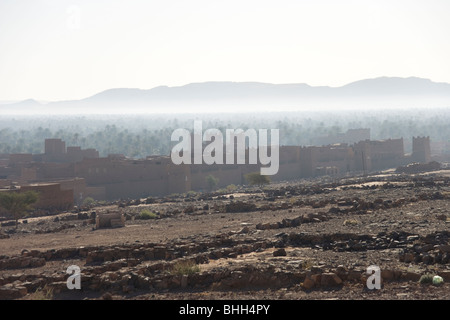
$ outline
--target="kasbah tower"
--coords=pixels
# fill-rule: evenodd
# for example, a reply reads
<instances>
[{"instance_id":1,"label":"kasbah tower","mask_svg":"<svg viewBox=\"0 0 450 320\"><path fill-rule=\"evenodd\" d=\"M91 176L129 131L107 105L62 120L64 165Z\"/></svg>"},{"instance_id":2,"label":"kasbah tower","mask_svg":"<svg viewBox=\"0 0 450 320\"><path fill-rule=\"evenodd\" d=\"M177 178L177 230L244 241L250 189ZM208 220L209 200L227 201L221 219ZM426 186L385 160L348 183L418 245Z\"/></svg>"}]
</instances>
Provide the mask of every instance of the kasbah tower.
<instances>
[{"instance_id":1,"label":"kasbah tower","mask_svg":"<svg viewBox=\"0 0 450 320\"><path fill-rule=\"evenodd\" d=\"M427 163L431 161L430 137L413 137L413 143L412 160L416 162L423 163Z\"/></svg>"}]
</instances>

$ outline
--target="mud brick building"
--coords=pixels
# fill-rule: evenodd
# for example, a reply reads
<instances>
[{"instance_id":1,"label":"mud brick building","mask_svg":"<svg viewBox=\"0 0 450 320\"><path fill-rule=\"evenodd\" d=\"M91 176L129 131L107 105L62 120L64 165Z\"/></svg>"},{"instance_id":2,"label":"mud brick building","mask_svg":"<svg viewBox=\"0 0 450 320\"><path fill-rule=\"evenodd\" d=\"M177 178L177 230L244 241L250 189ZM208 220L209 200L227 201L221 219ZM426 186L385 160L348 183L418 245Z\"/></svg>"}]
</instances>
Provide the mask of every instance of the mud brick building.
<instances>
[{"instance_id":1,"label":"mud brick building","mask_svg":"<svg viewBox=\"0 0 450 320\"><path fill-rule=\"evenodd\" d=\"M320 146L324 146L328 145L345 143L346 144L353 144L359 142L359 141L370 140L370 129L366 128L361 128L359 129L350 129L346 132L332 135L320 136L314 139L313 138L314 145Z\"/></svg>"},{"instance_id":2,"label":"mud brick building","mask_svg":"<svg viewBox=\"0 0 450 320\"><path fill-rule=\"evenodd\" d=\"M35 184L30 184L19 186L3 186L3 188L0 188L0 192L20 192L35 191L39 194L39 198L37 203L33 205L34 209L43 210L50 212L54 212L67 210L73 207L74 201L73 190L69 188L65 187L59 183L37 183ZM4 210L0 208L0 215L5 214Z\"/></svg>"},{"instance_id":3,"label":"mud brick building","mask_svg":"<svg viewBox=\"0 0 450 320\"><path fill-rule=\"evenodd\" d=\"M417 162L422 163L427 163L431 161L431 157L430 138L428 137L413 137L413 146L412 159Z\"/></svg>"},{"instance_id":4,"label":"mud brick building","mask_svg":"<svg viewBox=\"0 0 450 320\"><path fill-rule=\"evenodd\" d=\"M396 167L405 164L409 159L405 157L403 139L392 139L376 141L367 140L356 143L353 147L355 154L354 153L355 170L369 172L375 170L379 170Z\"/></svg>"},{"instance_id":5,"label":"mud brick building","mask_svg":"<svg viewBox=\"0 0 450 320\"><path fill-rule=\"evenodd\" d=\"M42 193L40 207L63 208L79 204L87 197L92 197L98 200L109 200L167 195L174 193L183 193L193 190L208 190L206 176L211 175L218 179L218 188L233 184L245 184L245 174L259 170L261 165L249 164L249 149L245 152L246 164L225 164L221 165L193 164L174 165L169 156L152 156L145 159L129 159L122 155L110 155L106 157L99 157L98 151L91 149L84 150L79 147L66 147L65 142L60 139L47 139L45 143L45 153L36 155L26 154L0 155L0 188L5 189L12 185L19 186L24 190L33 189ZM352 144L340 143L323 146L279 146L279 172L269 178L273 181L291 180L326 175L335 176L358 172L368 172L397 167L413 162L428 162L431 158L429 137L413 138L413 155L405 155L403 139L391 139L376 141L365 139ZM349 140L370 134L366 129L347 133Z\"/></svg>"}]
</instances>

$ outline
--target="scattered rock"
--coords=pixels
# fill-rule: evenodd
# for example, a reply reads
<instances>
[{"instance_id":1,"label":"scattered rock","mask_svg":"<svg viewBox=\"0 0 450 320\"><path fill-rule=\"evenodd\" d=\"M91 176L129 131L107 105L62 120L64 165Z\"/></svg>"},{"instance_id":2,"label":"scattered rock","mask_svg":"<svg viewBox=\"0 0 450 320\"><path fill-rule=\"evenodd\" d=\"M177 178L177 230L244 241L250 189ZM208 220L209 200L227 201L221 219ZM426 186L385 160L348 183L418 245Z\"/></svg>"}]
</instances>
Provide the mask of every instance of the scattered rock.
<instances>
[{"instance_id":1,"label":"scattered rock","mask_svg":"<svg viewBox=\"0 0 450 320\"><path fill-rule=\"evenodd\" d=\"M119 212L115 212L113 213L100 213L96 215L96 229L107 228L124 227L125 225L125 218L123 214Z\"/></svg>"},{"instance_id":2,"label":"scattered rock","mask_svg":"<svg viewBox=\"0 0 450 320\"><path fill-rule=\"evenodd\" d=\"M20 298L25 296L28 292L26 287L20 286L13 286L12 284L8 284L0 288L0 300L11 300Z\"/></svg>"},{"instance_id":3,"label":"scattered rock","mask_svg":"<svg viewBox=\"0 0 450 320\"><path fill-rule=\"evenodd\" d=\"M279 248L281 249L278 249L273 252L273 256L276 257L282 256L286 256L287 254L284 248Z\"/></svg>"},{"instance_id":4,"label":"scattered rock","mask_svg":"<svg viewBox=\"0 0 450 320\"><path fill-rule=\"evenodd\" d=\"M394 279L395 275L394 271L392 270L384 269L382 270L381 271L381 278L386 281L392 281Z\"/></svg>"},{"instance_id":5,"label":"scattered rock","mask_svg":"<svg viewBox=\"0 0 450 320\"><path fill-rule=\"evenodd\" d=\"M16 224L16 222L11 220L11 221L2 222L1 225L2 227L6 227L15 226ZM18 223L20 223L19 221Z\"/></svg>"},{"instance_id":6,"label":"scattered rock","mask_svg":"<svg viewBox=\"0 0 450 320\"><path fill-rule=\"evenodd\" d=\"M103 294L100 299L103 300L113 300L113 297L111 293L107 292Z\"/></svg>"},{"instance_id":7,"label":"scattered rock","mask_svg":"<svg viewBox=\"0 0 450 320\"><path fill-rule=\"evenodd\" d=\"M302 287L307 290L308 290L312 289L315 285L315 284L314 280L310 279L312 278L306 277L302 284Z\"/></svg>"},{"instance_id":8,"label":"scattered rock","mask_svg":"<svg viewBox=\"0 0 450 320\"><path fill-rule=\"evenodd\" d=\"M239 234L243 234L251 232L250 231L250 230L248 226L244 226L241 230L238 231Z\"/></svg>"},{"instance_id":9,"label":"scattered rock","mask_svg":"<svg viewBox=\"0 0 450 320\"><path fill-rule=\"evenodd\" d=\"M338 286L342 284L342 281L337 274L333 273L322 273L320 283L322 287L334 287Z\"/></svg>"},{"instance_id":10,"label":"scattered rock","mask_svg":"<svg viewBox=\"0 0 450 320\"><path fill-rule=\"evenodd\" d=\"M450 245L441 245L436 248L442 253L450 253Z\"/></svg>"}]
</instances>

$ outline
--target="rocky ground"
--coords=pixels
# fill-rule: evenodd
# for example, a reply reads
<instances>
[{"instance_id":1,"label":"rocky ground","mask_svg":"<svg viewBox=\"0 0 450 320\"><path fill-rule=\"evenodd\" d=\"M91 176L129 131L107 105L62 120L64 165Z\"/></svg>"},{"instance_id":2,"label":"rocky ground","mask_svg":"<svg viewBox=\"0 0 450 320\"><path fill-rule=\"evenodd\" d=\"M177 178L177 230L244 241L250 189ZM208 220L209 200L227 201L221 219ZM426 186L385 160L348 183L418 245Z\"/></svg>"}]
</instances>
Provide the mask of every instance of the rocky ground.
<instances>
[{"instance_id":1,"label":"rocky ground","mask_svg":"<svg viewBox=\"0 0 450 320\"><path fill-rule=\"evenodd\" d=\"M442 170L423 174L396 174L392 172L364 177L324 178L272 184L263 188L241 188L231 193L192 194L127 201L45 217L27 218L17 228L4 220L0 229L0 299L122 299L145 300L293 299L410 299L423 300L450 299L450 171ZM96 229L94 217L103 212L122 212L126 219L125 227ZM68 290L66 269L72 265L80 266L81 273L81 290ZM377 265L381 273L381 289L368 290L367 285L367 267ZM422 283L426 274L442 276L444 283L438 286ZM149 219L139 219L143 209L156 213Z\"/></svg>"}]
</instances>

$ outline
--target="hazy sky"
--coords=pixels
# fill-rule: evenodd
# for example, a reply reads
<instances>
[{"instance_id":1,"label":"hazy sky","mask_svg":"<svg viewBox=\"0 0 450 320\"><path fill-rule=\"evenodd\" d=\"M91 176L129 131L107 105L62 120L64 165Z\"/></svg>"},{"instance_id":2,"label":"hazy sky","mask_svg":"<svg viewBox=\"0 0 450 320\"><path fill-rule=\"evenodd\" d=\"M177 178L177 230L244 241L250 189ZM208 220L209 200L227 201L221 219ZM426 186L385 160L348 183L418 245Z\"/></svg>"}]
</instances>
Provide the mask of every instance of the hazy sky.
<instances>
[{"instance_id":1,"label":"hazy sky","mask_svg":"<svg viewBox=\"0 0 450 320\"><path fill-rule=\"evenodd\" d=\"M193 82L216 81L254 81L274 83L307 83L311 85L340 86L356 80L381 76L422 77L438 82L450 82L450 0L307 0L278 0L274 1L254 0L84 0L0 0L0 100L21 100L31 98L39 100L60 100L85 98L106 89L122 87L148 89L161 85L176 86Z\"/></svg>"}]
</instances>

